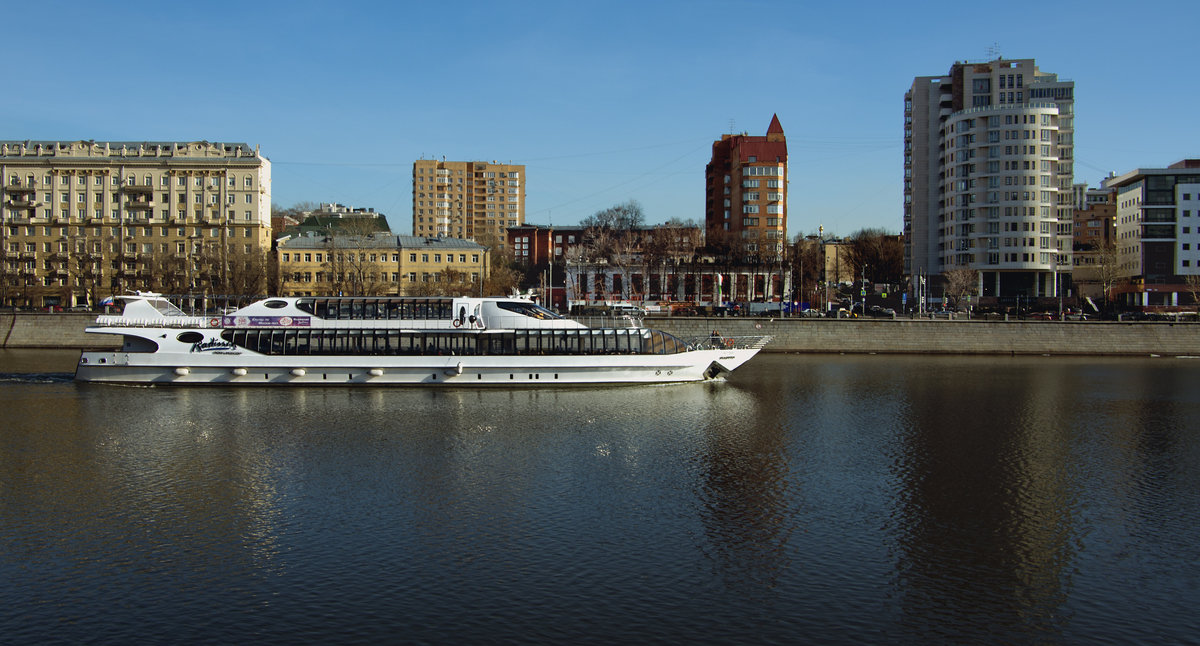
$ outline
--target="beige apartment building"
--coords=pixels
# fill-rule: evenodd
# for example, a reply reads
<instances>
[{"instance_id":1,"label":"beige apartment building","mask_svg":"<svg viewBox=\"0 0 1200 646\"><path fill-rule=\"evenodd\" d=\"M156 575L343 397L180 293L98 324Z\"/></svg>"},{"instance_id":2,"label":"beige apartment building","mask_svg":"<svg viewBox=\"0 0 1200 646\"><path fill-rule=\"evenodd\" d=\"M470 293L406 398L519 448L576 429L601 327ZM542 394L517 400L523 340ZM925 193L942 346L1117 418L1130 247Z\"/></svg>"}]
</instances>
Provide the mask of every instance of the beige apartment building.
<instances>
[{"instance_id":1,"label":"beige apartment building","mask_svg":"<svg viewBox=\"0 0 1200 646\"><path fill-rule=\"evenodd\" d=\"M386 233L363 235L324 235L314 231L279 240L276 249L280 280L280 294L285 296L344 295L388 296L393 295L444 295L456 292L477 293L489 270L490 255L488 249L473 241L444 237L399 236Z\"/></svg>"},{"instance_id":2,"label":"beige apartment building","mask_svg":"<svg viewBox=\"0 0 1200 646\"><path fill-rule=\"evenodd\" d=\"M525 224L525 165L481 161L461 162L440 160L419 160L414 162L412 186L413 212L412 232L414 236L445 237L474 240L487 247L504 250L507 228Z\"/></svg>"},{"instance_id":3,"label":"beige apartment building","mask_svg":"<svg viewBox=\"0 0 1200 646\"><path fill-rule=\"evenodd\" d=\"M1033 59L996 59L982 63L956 62L945 76L916 77L904 97L904 225L906 274L935 280L952 269L965 268L978 271L980 296L1006 299L1058 296L1061 274L1070 272L1072 263L1074 83L1039 69Z\"/></svg>"},{"instance_id":4,"label":"beige apartment building","mask_svg":"<svg viewBox=\"0 0 1200 646\"><path fill-rule=\"evenodd\" d=\"M243 143L186 142L0 141L0 175L3 179L0 218L0 305L34 308L97 304L103 297L135 289L177 293L235 294L265 290L267 253L270 248L271 165L258 149Z\"/></svg>"}]
</instances>

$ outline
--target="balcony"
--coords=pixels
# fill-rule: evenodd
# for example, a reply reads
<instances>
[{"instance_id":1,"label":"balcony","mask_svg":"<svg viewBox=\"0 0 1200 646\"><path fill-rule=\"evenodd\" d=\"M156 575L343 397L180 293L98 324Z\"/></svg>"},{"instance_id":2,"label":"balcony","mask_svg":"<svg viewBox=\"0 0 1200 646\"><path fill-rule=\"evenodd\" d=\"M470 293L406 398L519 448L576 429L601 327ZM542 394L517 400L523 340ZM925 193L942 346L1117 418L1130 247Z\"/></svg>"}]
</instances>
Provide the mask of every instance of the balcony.
<instances>
[{"instance_id":1,"label":"balcony","mask_svg":"<svg viewBox=\"0 0 1200 646\"><path fill-rule=\"evenodd\" d=\"M14 196L14 198L7 201L5 205L15 209L21 209L32 210L42 205L42 203L33 200L31 196Z\"/></svg>"},{"instance_id":2,"label":"balcony","mask_svg":"<svg viewBox=\"0 0 1200 646\"><path fill-rule=\"evenodd\" d=\"M120 187L122 192L134 194L149 194L154 191L154 187L147 185L141 185L125 184Z\"/></svg>"}]
</instances>

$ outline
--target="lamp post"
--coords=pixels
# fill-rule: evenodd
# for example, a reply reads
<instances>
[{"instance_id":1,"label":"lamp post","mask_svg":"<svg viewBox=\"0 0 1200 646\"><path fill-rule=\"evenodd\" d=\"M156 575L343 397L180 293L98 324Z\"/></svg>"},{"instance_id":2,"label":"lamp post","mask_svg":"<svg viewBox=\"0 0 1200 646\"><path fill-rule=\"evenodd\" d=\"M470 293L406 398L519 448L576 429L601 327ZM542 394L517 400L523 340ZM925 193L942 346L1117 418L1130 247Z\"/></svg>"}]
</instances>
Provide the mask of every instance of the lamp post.
<instances>
[{"instance_id":1,"label":"lamp post","mask_svg":"<svg viewBox=\"0 0 1200 646\"><path fill-rule=\"evenodd\" d=\"M826 287L826 301L822 315L829 313L829 278L828 274L829 268L829 260L826 254L826 246L824 246L824 226L817 226L817 239L821 239L821 271L816 275L820 276Z\"/></svg>"}]
</instances>

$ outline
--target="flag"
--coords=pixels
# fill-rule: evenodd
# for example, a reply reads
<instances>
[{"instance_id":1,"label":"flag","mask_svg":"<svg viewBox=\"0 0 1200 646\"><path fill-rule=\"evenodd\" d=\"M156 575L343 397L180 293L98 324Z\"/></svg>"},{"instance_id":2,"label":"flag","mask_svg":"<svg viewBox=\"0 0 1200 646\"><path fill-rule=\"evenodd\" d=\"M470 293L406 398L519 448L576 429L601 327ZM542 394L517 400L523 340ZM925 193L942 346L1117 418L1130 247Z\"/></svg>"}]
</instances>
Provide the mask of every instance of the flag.
<instances>
[{"instance_id":1,"label":"flag","mask_svg":"<svg viewBox=\"0 0 1200 646\"><path fill-rule=\"evenodd\" d=\"M114 299L111 295L101 300L99 304L101 306L111 306L115 304Z\"/></svg>"}]
</instances>

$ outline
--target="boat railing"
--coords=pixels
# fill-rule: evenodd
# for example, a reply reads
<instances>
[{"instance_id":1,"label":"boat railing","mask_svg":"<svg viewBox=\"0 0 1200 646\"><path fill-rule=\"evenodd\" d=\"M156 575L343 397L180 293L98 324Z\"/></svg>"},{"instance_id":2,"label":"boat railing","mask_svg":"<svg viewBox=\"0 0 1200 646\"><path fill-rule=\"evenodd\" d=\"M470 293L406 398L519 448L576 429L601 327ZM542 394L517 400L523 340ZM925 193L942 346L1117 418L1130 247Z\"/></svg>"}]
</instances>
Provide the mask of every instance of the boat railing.
<instances>
[{"instance_id":1,"label":"boat railing","mask_svg":"<svg viewBox=\"0 0 1200 646\"><path fill-rule=\"evenodd\" d=\"M723 336L713 335L702 337L695 337L685 340L689 347L696 349L761 349L774 338L770 335Z\"/></svg>"},{"instance_id":2,"label":"boat railing","mask_svg":"<svg viewBox=\"0 0 1200 646\"><path fill-rule=\"evenodd\" d=\"M131 327L198 328L221 327L221 320L219 316L168 316L153 318L147 318L127 317L119 315L98 316L93 324L97 327Z\"/></svg>"},{"instance_id":3,"label":"boat railing","mask_svg":"<svg viewBox=\"0 0 1200 646\"><path fill-rule=\"evenodd\" d=\"M615 315L613 316L571 316L570 318L590 328L631 328L635 329L644 327L642 318L630 315Z\"/></svg>"}]
</instances>

